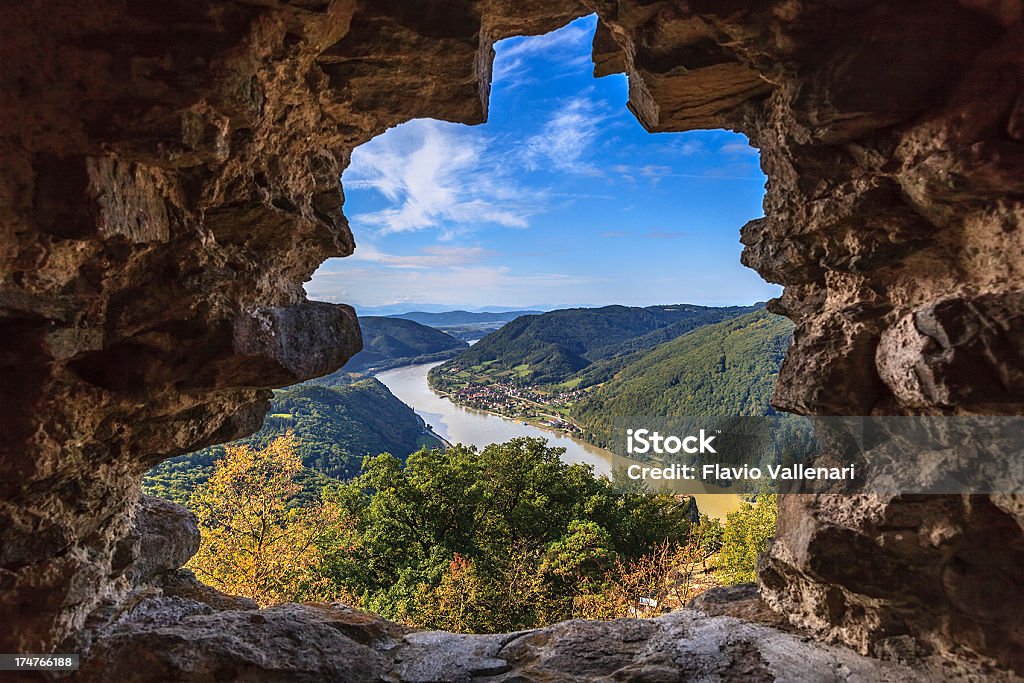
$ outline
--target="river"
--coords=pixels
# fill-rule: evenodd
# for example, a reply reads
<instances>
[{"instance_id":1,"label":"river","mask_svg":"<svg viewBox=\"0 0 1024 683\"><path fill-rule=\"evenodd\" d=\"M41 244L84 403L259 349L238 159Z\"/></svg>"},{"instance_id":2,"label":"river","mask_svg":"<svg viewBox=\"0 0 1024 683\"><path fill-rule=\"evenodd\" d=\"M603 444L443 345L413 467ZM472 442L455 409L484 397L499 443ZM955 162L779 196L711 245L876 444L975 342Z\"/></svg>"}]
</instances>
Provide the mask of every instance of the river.
<instances>
[{"instance_id":1,"label":"river","mask_svg":"<svg viewBox=\"0 0 1024 683\"><path fill-rule=\"evenodd\" d=\"M546 430L482 411L460 406L441 396L430 387L427 380L428 371L440 362L402 367L382 372L376 376L395 396L415 410L437 435L449 442L473 445L482 448L491 443L504 442L517 437L538 437L546 439L551 446L564 448L563 462L590 464L597 475L610 475L613 469L637 462L562 433ZM734 493L717 494L707 493L695 495L700 511L719 519L738 507L739 499Z\"/></svg>"}]
</instances>

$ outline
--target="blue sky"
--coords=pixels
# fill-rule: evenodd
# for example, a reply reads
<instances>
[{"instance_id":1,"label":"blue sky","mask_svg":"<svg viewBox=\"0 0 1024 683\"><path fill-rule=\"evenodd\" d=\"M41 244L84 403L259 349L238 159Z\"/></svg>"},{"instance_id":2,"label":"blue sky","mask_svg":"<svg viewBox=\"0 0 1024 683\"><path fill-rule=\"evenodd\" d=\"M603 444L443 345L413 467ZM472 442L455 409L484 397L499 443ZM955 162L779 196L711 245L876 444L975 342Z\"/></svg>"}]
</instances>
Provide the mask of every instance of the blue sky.
<instances>
[{"instance_id":1,"label":"blue sky","mask_svg":"<svg viewBox=\"0 0 1024 683\"><path fill-rule=\"evenodd\" d=\"M739 263L738 229L748 220L761 216L764 181L756 153L743 136L724 131L648 134L626 109L627 85L624 75L593 79L589 54L596 18L588 16L545 36L509 39L497 45L488 123L475 127L420 119L395 127L356 149L344 175L345 207L357 244L354 256L326 261L305 287L311 298L353 304L358 308L390 307L411 310L433 304L456 308L515 307L556 307L575 305L694 303L708 305L746 304L776 296L782 291Z\"/></svg>"}]
</instances>

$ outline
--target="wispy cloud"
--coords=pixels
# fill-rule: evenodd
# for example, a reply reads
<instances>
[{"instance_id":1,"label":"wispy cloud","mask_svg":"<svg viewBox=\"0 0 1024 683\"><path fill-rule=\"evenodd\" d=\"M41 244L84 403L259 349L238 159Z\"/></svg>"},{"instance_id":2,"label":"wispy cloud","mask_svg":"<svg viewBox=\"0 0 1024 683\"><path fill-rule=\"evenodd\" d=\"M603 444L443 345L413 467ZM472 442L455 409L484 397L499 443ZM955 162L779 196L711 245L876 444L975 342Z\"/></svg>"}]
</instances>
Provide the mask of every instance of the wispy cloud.
<instances>
[{"instance_id":1,"label":"wispy cloud","mask_svg":"<svg viewBox=\"0 0 1024 683\"><path fill-rule=\"evenodd\" d=\"M469 305L518 305L525 301L539 301L568 294L583 297L601 278L549 272L530 273L498 265L453 266L426 270L407 270L369 266L351 268L342 266L337 270L316 273L306 287L307 294L316 300L344 302L366 307L405 303L457 302Z\"/></svg>"},{"instance_id":2,"label":"wispy cloud","mask_svg":"<svg viewBox=\"0 0 1024 683\"><path fill-rule=\"evenodd\" d=\"M591 175L600 175L600 170L586 158L589 149L601 130L601 125L606 116L597 105L585 96L569 99L543 126L540 132L527 139L523 153L523 162L528 169L551 168L568 173Z\"/></svg>"},{"instance_id":3,"label":"wispy cloud","mask_svg":"<svg viewBox=\"0 0 1024 683\"><path fill-rule=\"evenodd\" d=\"M392 268L407 269L424 269L474 264L480 261L491 253L482 247L469 247L442 245L426 245L416 254L394 254L381 251L372 244L364 241L358 244L353 255L347 261L375 263Z\"/></svg>"},{"instance_id":4,"label":"wispy cloud","mask_svg":"<svg viewBox=\"0 0 1024 683\"><path fill-rule=\"evenodd\" d=\"M719 153L723 155L732 156L749 156L756 157L760 154L757 149L744 142L730 142L723 145L719 148Z\"/></svg>"},{"instance_id":5,"label":"wispy cloud","mask_svg":"<svg viewBox=\"0 0 1024 683\"><path fill-rule=\"evenodd\" d=\"M623 179L631 182L635 182L640 178L648 180L655 186L662 178L672 175L672 169L668 166L656 164L646 164L641 166L637 166L625 164L615 164L610 169L621 175Z\"/></svg>"},{"instance_id":6,"label":"wispy cloud","mask_svg":"<svg viewBox=\"0 0 1024 683\"><path fill-rule=\"evenodd\" d=\"M353 215L351 220L356 227L368 227L380 234L398 233L435 228L440 229L443 240L487 224L513 228L527 228L529 217L540 209L542 198L536 191L525 191L503 170L498 158L489 151L483 138L474 131L430 120L415 120L395 129L358 148L353 154L352 164L344 175L343 184L350 189L372 189L382 194L392 205L382 210Z\"/></svg>"},{"instance_id":7,"label":"wispy cloud","mask_svg":"<svg viewBox=\"0 0 1024 683\"><path fill-rule=\"evenodd\" d=\"M589 46L593 36L594 26L592 21L574 23L544 35L533 37L517 37L501 41L495 46L496 56L493 67L492 80L495 87L510 89L525 85L535 80L530 68L535 59L542 58L559 64L561 73L566 74L590 67Z\"/></svg>"},{"instance_id":8,"label":"wispy cloud","mask_svg":"<svg viewBox=\"0 0 1024 683\"><path fill-rule=\"evenodd\" d=\"M682 156L687 157L698 155L706 151L705 146L698 140L690 138L681 137L681 138L670 141L667 146L671 152L677 153Z\"/></svg>"}]
</instances>

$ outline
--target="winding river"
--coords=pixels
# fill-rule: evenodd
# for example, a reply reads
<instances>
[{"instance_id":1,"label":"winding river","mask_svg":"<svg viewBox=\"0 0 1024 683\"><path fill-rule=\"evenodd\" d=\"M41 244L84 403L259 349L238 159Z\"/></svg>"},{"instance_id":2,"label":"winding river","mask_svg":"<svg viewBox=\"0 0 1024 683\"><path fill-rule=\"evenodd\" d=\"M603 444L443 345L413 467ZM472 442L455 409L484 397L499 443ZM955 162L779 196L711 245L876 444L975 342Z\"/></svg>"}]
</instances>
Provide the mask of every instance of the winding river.
<instances>
[{"instance_id":1,"label":"winding river","mask_svg":"<svg viewBox=\"0 0 1024 683\"><path fill-rule=\"evenodd\" d=\"M597 475L609 475L615 467L634 465L634 461L565 434L546 430L485 412L456 405L430 388L427 379L427 372L440 363L432 363L402 367L378 373L376 377L398 398L416 411L437 435L449 442L474 445L481 448L491 443L503 442L518 437L538 437L547 439L551 446L566 448L562 458L565 462L591 465ZM696 495L699 510L711 516L722 518L739 505L739 499L734 493L717 494L708 493Z\"/></svg>"}]
</instances>

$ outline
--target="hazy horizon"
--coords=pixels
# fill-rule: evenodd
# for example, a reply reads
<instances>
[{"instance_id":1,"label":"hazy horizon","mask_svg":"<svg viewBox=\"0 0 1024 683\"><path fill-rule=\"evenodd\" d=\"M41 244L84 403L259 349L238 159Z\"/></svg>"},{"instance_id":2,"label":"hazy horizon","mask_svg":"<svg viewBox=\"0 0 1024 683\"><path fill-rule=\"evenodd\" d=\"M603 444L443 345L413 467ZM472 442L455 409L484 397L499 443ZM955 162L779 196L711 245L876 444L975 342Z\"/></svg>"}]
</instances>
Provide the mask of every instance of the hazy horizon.
<instances>
[{"instance_id":1,"label":"hazy horizon","mask_svg":"<svg viewBox=\"0 0 1024 683\"><path fill-rule=\"evenodd\" d=\"M443 313L461 311L472 313L501 313L519 311L539 311L544 312L577 308L601 308L611 306L623 306L644 308L660 306L694 305L714 308L736 306L752 306L765 303L766 299L732 304L697 304L688 301L660 302L644 304L625 304L617 302L598 303L557 304L553 305L543 304L516 306L465 306L450 304L425 303L417 304L395 304L380 306L353 306L359 315L398 315L417 312L430 313Z\"/></svg>"}]
</instances>

